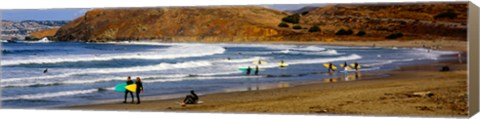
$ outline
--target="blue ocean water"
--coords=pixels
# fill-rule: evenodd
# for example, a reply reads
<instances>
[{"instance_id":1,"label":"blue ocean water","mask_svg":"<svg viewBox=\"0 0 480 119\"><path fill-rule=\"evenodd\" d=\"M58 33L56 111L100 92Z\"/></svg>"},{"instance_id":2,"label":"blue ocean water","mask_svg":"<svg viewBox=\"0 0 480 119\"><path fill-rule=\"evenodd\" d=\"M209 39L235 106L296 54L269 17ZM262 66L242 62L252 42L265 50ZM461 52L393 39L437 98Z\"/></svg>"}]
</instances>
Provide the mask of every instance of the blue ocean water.
<instances>
[{"instance_id":1,"label":"blue ocean water","mask_svg":"<svg viewBox=\"0 0 480 119\"><path fill-rule=\"evenodd\" d=\"M355 72L345 73L339 72L331 75L326 73L327 69L322 64L331 62L342 70L339 65L345 62L349 64L357 62L361 65L361 72L368 72L378 70L387 70L394 69L400 66L409 64L442 60L442 55L454 54L458 52L442 51L430 51L426 49L414 48L394 48L354 47L316 45L247 44L212 44L190 43L160 43L138 42L94 43L66 42L20 42L16 43L2 43L2 55L1 59L2 73L0 85L2 89L2 108L43 108L94 103L101 101L113 100L118 101L123 100L124 94L114 90L115 85L126 81L126 76L141 77L145 90L144 96L177 96L187 94L191 89L201 94L230 91L249 90L258 90L260 86L292 84L344 76L346 81L354 80L359 77L351 76ZM238 68L250 66L254 68L259 60L267 62L259 65L260 71L259 75L247 75ZM281 68L277 65L282 60L290 65L287 67ZM43 73L45 69L49 69L47 73Z\"/></svg>"}]
</instances>

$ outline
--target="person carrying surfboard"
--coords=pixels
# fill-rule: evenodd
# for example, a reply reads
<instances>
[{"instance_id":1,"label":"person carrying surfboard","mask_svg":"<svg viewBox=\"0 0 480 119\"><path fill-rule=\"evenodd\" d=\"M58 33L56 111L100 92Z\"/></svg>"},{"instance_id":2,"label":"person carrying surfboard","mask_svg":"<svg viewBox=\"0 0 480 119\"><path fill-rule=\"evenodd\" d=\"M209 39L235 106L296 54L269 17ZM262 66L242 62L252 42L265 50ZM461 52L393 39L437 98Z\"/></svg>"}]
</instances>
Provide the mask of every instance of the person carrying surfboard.
<instances>
[{"instance_id":1,"label":"person carrying surfboard","mask_svg":"<svg viewBox=\"0 0 480 119\"><path fill-rule=\"evenodd\" d=\"M329 74L331 71L336 71L333 69L333 65L330 61L328 66L328 70Z\"/></svg>"},{"instance_id":2,"label":"person carrying surfboard","mask_svg":"<svg viewBox=\"0 0 480 119\"><path fill-rule=\"evenodd\" d=\"M137 77L136 80L135 84L137 85L136 90L137 104L140 104L140 96L139 95L141 91L143 95L144 91L142 83L140 77Z\"/></svg>"},{"instance_id":3,"label":"person carrying surfboard","mask_svg":"<svg viewBox=\"0 0 480 119\"><path fill-rule=\"evenodd\" d=\"M246 74L249 75L250 75L251 71L252 70L250 66L248 66L248 68L246 70Z\"/></svg>"},{"instance_id":4,"label":"person carrying surfboard","mask_svg":"<svg viewBox=\"0 0 480 119\"><path fill-rule=\"evenodd\" d=\"M255 75L258 75L259 71L259 68L257 64L255 70Z\"/></svg>"},{"instance_id":5,"label":"person carrying surfboard","mask_svg":"<svg viewBox=\"0 0 480 119\"><path fill-rule=\"evenodd\" d=\"M355 62L354 65L355 70L358 71L359 67L357 66L359 66L357 62Z\"/></svg>"},{"instance_id":6,"label":"person carrying surfboard","mask_svg":"<svg viewBox=\"0 0 480 119\"><path fill-rule=\"evenodd\" d=\"M130 93L132 101L131 103L134 103L134 99L133 92L129 91L130 90L125 90L124 100L123 103L126 103L128 95L128 93ZM128 85L133 84L133 81L132 81L130 76L128 76L126 84Z\"/></svg>"}]
</instances>

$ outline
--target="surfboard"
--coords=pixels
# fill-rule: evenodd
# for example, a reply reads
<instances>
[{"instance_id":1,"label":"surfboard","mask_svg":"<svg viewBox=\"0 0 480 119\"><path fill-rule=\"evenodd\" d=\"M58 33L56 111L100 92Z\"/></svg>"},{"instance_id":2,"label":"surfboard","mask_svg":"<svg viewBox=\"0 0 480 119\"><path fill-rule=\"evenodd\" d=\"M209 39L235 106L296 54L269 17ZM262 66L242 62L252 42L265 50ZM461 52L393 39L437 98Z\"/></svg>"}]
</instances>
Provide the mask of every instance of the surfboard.
<instances>
[{"instance_id":1,"label":"surfboard","mask_svg":"<svg viewBox=\"0 0 480 119\"><path fill-rule=\"evenodd\" d=\"M353 68L355 68L355 64L351 64L349 65ZM361 65L358 65L358 69L362 68L361 67Z\"/></svg>"},{"instance_id":2,"label":"surfboard","mask_svg":"<svg viewBox=\"0 0 480 119\"><path fill-rule=\"evenodd\" d=\"M353 69L348 66L346 66L347 68L347 70L351 70ZM344 64L340 64L340 67L343 67L341 68L345 67Z\"/></svg>"},{"instance_id":3,"label":"surfboard","mask_svg":"<svg viewBox=\"0 0 480 119\"><path fill-rule=\"evenodd\" d=\"M130 91L132 92L136 92L137 85L136 84L132 84L125 87L125 88Z\"/></svg>"},{"instance_id":4,"label":"surfboard","mask_svg":"<svg viewBox=\"0 0 480 119\"><path fill-rule=\"evenodd\" d=\"M258 65L267 64L269 62L264 61L260 61L260 63L257 61L255 61L251 63Z\"/></svg>"},{"instance_id":5,"label":"surfboard","mask_svg":"<svg viewBox=\"0 0 480 119\"><path fill-rule=\"evenodd\" d=\"M329 68L329 64L327 63L323 64L324 66L325 67L328 69ZM332 69L335 70L338 68L336 66L332 64Z\"/></svg>"},{"instance_id":6,"label":"surfboard","mask_svg":"<svg viewBox=\"0 0 480 119\"><path fill-rule=\"evenodd\" d=\"M279 67L286 67L290 64L285 63L278 63Z\"/></svg>"},{"instance_id":7,"label":"surfboard","mask_svg":"<svg viewBox=\"0 0 480 119\"><path fill-rule=\"evenodd\" d=\"M124 88L128 85L125 83L120 83L122 84L118 84L115 86L115 90L118 92L125 92L126 90L126 88Z\"/></svg>"}]
</instances>

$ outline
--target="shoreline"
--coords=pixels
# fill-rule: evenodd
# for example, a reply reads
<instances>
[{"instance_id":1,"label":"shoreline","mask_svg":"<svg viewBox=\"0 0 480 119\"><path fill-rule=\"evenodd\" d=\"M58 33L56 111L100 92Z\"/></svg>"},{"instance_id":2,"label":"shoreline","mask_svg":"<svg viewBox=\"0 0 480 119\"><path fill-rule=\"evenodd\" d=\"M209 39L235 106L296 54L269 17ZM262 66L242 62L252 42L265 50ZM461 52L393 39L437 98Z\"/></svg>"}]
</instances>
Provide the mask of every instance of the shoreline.
<instances>
[{"instance_id":1,"label":"shoreline","mask_svg":"<svg viewBox=\"0 0 480 119\"><path fill-rule=\"evenodd\" d=\"M265 96L265 94L286 91L296 92L300 91L304 95L311 96L311 94L303 92L308 89L303 88L308 87L315 89L319 86L335 87L336 90L341 90L342 85L347 88L360 88L358 86L362 84L367 85L374 85L387 82L391 83L395 83L394 80L402 75L409 74L408 72L415 74L423 72L435 75L442 74L441 72L433 72L431 68L412 72L412 68L414 70L419 67L438 65L461 65L459 69L464 69L461 71L456 71L452 74L448 73L448 75L462 76L465 75L465 86L466 84L466 64L448 64L438 63L416 65L412 66L405 66L398 70L388 71L377 71L364 74L365 75L370 75L387 74L391 76L376 79L372 79L356 81L346 81L331 83L320 82L321 80L314 81L307 84L303 84L295 85L290 87L269 89L256 91L224 92L219 92L200 96L200 99L208 104L202 104L180 107L175 103L182 100L183 98L164 99L152 98L152 100L146 101L139 105L134 105L114 103L92 104L54 108L51 109L71 109L94 110L108 110L141 111L177 111L200 112L246 113L277 113L300 114L313 114L368 114L381 115L383 114L390 115L390 113L371 113L363 112L353 113L349 112L341 113L343 111L331 111L332 109L326 108L316 112L307 111L282 110L271 109L259 110L260 109L247 110L250 108L262 108L268 104L285 100L272 100L272 102L261 101L266 99L277 98L274 96ZM314 43L310 42L265 42L271 44L318 44L322 44L325 42L318 42ZM260 95L260 99L256 100L248 99L246 95ZM349 46L349 42L337 42L335 43L325 45L336 45ZM449 114L456 116L466 116L465 112L457 110L457 114ZM466 48L456 47L454 51L464 52L465 54ZM324 88L320 88L320 92L339 92L330 90ZM440 114L426 114L418 113L417 116L428 115L438 116ZM383 100L391 98L391 94L389 94L390 97L383 96ZM429 107L417 107L417 108L429 110ZM228 99L228 97L237 97L241 99ZM439 50L448 50L448 48L440 47ZM404 79L408 82L414 82L412 79ZM207 102L218 102L218 104L209 104ZM354 46L367 46L366 43ZM355 103L359 103L354 101L349 101L348 104ZM296 100L295 98L286 100L290 101ZM403 113L391 113L394 114L400 115ZM380 47L387 47L387 45L381 45ZM285 96L289 98L293 98L289 95ZM410 70L401 71L405 69L405 68ZM268 103L266 104L257 104L259 103ZM277 104L281 106L286 104ZM317 107L309 107L313 109ZM407 46L410 47L417 47L415 46ZM415 88L422 88L418 86ZM339 110L334 108L332 110ZM342 106L347 104L341 104ZM414 77L413 79L418 79ZM426 81L422 79L421 81ZM406 82L402 80L401 82ZM411 42L406 43L410 44ZM409 114L404 115L408 116Z\"/></svg>"}]
</instances>

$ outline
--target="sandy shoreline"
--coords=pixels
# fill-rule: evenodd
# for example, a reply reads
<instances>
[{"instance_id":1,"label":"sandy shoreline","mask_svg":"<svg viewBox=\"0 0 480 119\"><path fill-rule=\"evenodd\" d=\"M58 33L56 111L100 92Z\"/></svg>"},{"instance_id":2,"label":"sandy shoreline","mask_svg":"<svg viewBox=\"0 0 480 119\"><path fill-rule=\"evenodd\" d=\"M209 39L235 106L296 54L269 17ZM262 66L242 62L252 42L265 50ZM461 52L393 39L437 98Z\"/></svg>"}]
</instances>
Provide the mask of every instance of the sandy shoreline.
<instances>
[{"instance_id":1,"label":"sandy shoreline","mask_svg":"<svg viewBox=\"0 0 480 119\"><path fill-rule=\"evenodd\" d=\"M340 114L363 115L385 115L408 116L467 116L467 99L466 89L467 79L466 66L465 62L461 63L457 61L452 61L448 62L434 63L418 66L412 66L404 67L398 70L390 71L380 71L373 73L365 73L363 76L365 80L351 81L346 81L331 83L326 83L321 80L307 84L297 85L283 88L279 88L256 91L248 91L225 93L208 94L200 97L204 104L192 105L182 107L175 103L183 99L173 99L146 101L139 105L115 103L86 105L65 107L59 109L104 110L143 111L177 111L200 112L246 113L267 113L310 114ZM434 46L434 43L440 43L438 50L445 50L466 51L466 42L462 41L435 41L437 42L424 43L428 46ZM397 43L399 41L375 41L376 47L391 47L391 44L396 44L392 47L422 47L423 43L417 44L421 41L408 41ZM352 42L334 42L330 43L324 42L280 42L284 44L321 44L351 46L370 46L373 42L364 42L360 43ZM433 96L420 97L412 96L415 92L419 93L431 91ZM442 67L447 65L455 71L441 72L437 71ZM365 78L385 73L388 77L376 79Z\"/></svg>"}]
</instances>

